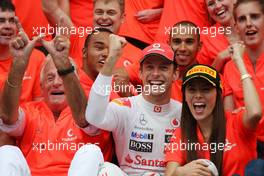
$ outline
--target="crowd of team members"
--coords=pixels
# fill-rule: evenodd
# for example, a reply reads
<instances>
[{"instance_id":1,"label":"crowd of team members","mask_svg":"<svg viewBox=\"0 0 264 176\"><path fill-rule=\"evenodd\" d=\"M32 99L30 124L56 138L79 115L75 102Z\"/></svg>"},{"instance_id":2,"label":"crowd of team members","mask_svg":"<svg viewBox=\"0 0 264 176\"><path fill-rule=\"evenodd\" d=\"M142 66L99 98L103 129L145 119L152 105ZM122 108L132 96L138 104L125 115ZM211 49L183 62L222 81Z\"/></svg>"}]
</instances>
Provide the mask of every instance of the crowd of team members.
<instances>
[{"instance_id":1,"label":"crowd of team members","mask_svg":"<svg viewBox=\"0 0 264 176\"><path fill-rule=\"evenodd\" d=\"M40 0L34 1L0 0L0 85L1 89L0 110L0 175L31 175L35 176L60 175L80 176L85 175L165 175L170 176L205 175L264 175L264 122L262 115L264 104L263 58L264 50L264 0L102 0ZM85 29L86 35L82 36L71 31L81 31L75 29ZM199 149L187 148L193 144L203 146ZM57 32L41 31L53 27ZM180 148L183 142L185 149ZM213 36L210 32L217 31ZM259 168L253 171L249 168ZM116 155L117 161L112 159Z\"/></svg>"}]
</instances>

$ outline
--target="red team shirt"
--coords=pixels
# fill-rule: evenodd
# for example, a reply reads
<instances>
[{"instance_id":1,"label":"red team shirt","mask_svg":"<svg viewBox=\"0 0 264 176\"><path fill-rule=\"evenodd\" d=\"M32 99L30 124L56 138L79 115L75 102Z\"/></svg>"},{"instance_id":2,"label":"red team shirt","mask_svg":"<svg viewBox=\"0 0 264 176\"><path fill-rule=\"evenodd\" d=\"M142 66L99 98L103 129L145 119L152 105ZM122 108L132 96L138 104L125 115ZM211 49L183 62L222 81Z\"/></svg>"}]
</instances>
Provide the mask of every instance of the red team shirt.
<instances>
[{"instance_id":1,"label":"red team shirt","mask_svg":"<svg viewBox=\"0 0 264 176\"><path fill-rule=\"evenodd\" d=\"M163 0L150 0L146 1L138 0L126 0L125 3L125 13L126 13L125 17L125 21L122 25L119 34L137 39L149 44L153 43L155 35L156 35L159 25L159 21L161 21L158 19L154 21L146 23L142 23L137 20L135 16L137 13L139 11L147 9L153 9L162 8L163 6Z\"/></svg>"},{"instance_id":2,"label":"red team shirt","mask_svg":"<svg viewBox=\"0 0 264 176\"><path fill-rule=\"evenodd\" d=\"M225 89L225 96L232 95L233 95L233 99L235 104L236 109L237 108L245 106L244 103L244 99L242 86L240 78L240 74L237 68L233 62L234 61L229 61L226 65L225 70L224 68ZM259 95L262 106L262 109L264 109L264 52L257 60L255 70L250 60L249 56L245 53L244 56L244 61L246 68L248 72L251 76L257 91ZM264 130L263 126L264 124L264 120L263 117L260 123L260 127L258 133L258 139L262 141L264 141Z\"/></svg>"},{"instance_id":3,"label":"red team shirt","mask_svg":"<svg viewBox=\"0 0 264 176\"><path fill-rule=\"evenodd\" d=\"M89 143L98 144L102 150L103 153L106 160L111 161L113 153L112 142L108 140L110 134L103 131L95 131L94 135L88 135L76 125L73 118L69 107L65 108L61 113L56 122L53 115L53 114L45 102L41 101L39 102L34 102L28 103L23 106L22 107L25 114L25 126L23 135L18 138L19 146L23 153L29 165L32 175L45 176L49 175L64 176L68 171L72 159L78 148L85 144Z\"/></svg>"},{"instance_id":4,"label":"red team shirt","mask_svg":"<svg viewBox=\"0 0 264 176\"><path fill-rule=\"evenodd\" d=\"M90 91L92 86L94 82L95 81L91 79L84 71L80 69L81 70L78 70L80 78L80 83L85 93L85 94L89 96ZM112 100L117 98L121 98L120 97L117 93L113 92L111 92L111 97L110 99Z\"/></svg>"},{"instance_id":5,"label":"red team shirt","mask_svg":"<svg viewBox=\"0 0 264 176\"><path fill-rule=\"evenodd\" d=\"M234 174L240 174L240 176L244 176L244 170L246 166L250 160L256 159L257 155L256 150L256 132L251 130L246 129L243 124L243 112L241 111L238 113L234 113L228 112L225 114L227 119L226 128L226 141L225 148L222 144L218 149L223 150L224 148L223 165L223 176L231 176ZM180 143L184 143L181 140L181 130L177 129L172 138L170 144L167 148L166 158L166 162L177 162L182 166L186 164L186 152L183 147L181 151L180 148ZM210 159L210 151L203 147L204 150L200 150L198 153L199 158ZM201 132L197 126L197 132L198 140L201 145L205 143L203 136ZM215 150L213 148L212 152Z\"/></svg>"},{"instance_id":6,"label":"red team shirt","mask_svg":"<svg viewBox=\"0 0 264 176\"><path fill-rule=\"evenodd\" d=\"M70 13L71 19L75 26L78 27L93 27L93 1L91 0L70 0Z\"/></svg>"},{"instance_id":7,"label":"red team shirt","mask_svg":"<svg viewBox=\"0 0 264 176\"><path fill-rule=\"evenodd\" d=\"M203 35L202 38L203 44L201 49L197 56L197 61L201 64L212 65L212 64L219 53L228 48L229 44L228 40L227 39L223 33L218 32L217 31L215 35L208 34L210 35ZM211 27L217 28L221 28L223 27L218 24L217 24Z\"/></svg>"},{"instance_id":8,"label":"red team shirt","mask_svg":"<svg viewBox=\"0 0 264 176\"><path fill-rule=\"evenodd\" d=\"M22 0L24 1L18 0L12 0L15 6L15 12L17 17L18 15L19 20L21 23L22 24L23 28L29 37L30 38L31 38L40 34L40 31L44 33L46 33L46 39L51 39L51 35L48 35L48 25L49 25L48 21L45 16L42 10L41 1L42 0ZM39 29L42 27L42 30Z\"/></svg>"},{"instance_id":9,"label":"red team shirt","mask_svg":"<svg viewBox=\"0 0 264 176\"><path fill-rule=\"evenodd\" d=\"M185 21L187 20L192 22L196 24L197 26L202 27L207 26L209 28L210 24L208 20L208 16L206 6L204 0L164 0L164 7L162 16L160 20L160 23L157 35L156 36L156 41L163 42L167 43L168 39L168 33L173 25L179 22L184 20Z\"/></svg>"}]
</instances>

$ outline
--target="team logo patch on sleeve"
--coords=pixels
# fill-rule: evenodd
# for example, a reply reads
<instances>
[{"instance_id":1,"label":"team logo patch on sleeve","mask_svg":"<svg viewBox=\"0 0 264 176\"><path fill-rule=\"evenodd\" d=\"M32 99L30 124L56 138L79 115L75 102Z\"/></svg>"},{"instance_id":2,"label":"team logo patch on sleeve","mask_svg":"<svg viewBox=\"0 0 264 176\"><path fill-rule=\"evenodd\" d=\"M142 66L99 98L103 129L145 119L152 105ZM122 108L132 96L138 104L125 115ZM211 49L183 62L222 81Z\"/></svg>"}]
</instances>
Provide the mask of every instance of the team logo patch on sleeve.
<instances>
[{"instance_id":1,"label":"team logo patch on sleeve","mask_svg":"<svg viewBox=\"0 0 264 176\"><path fill-rule=\"evenodd\" d=\"M130 108L131 108L131 103L129 99L127 98L122 98L118 99L111 100L113 101L111 102L115 103L120 106L126 106Z\"/></svg>"}]
</instances>

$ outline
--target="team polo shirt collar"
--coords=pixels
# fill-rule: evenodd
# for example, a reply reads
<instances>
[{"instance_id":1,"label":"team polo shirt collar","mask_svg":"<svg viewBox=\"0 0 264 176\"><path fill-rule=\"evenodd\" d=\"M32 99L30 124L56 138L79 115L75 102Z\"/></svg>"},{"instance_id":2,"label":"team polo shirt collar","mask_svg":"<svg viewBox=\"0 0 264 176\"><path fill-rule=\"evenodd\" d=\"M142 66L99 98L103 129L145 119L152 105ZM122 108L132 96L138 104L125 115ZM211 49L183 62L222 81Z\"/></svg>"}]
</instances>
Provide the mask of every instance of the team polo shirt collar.
<instances>
[{"instance_id":1,"label":"team polo shirt collar","mask_svg":"<svg viewBox=\"0 0 264 176\"><path fill-rule=\"evenodd\" d=\"M78 72L80 83L85 93L85 95L89 96L90 91L92 86L94 82L82 69L78 69Z\"/></svg>"},{"instance_id":2,"label":"team polo shirt collar","mask_svg":"<svg viewBox=\"0 0 264 176\"><path fill-rule=\"evenodd\" d=\"M247 68L248 69L250 69L250 72L253 73L255 72L254 69L253 65L252 64L251 60L248 54L245 52L244 55L244 61ZM256 62L256 73L258 70L258 66L262 64L264 64L264 52L257 58Z\"/></svg>"},{"instance_id":3,"label":"team polo shirt collar","mask_svg":"<svg viewBox=\"0 0 264 176\"><path fill-rule=\"evenodd\" d=\"M78 73L80 78L81 83L85 85L86 86L87 86L91 87L94 82L82 69L78 69Z\"/></svg>"},{"instance_id":4,"label":"team polo shirt collar","mask_svg":"<svg viewBox=\"0 0 264 176\"><path fill-rule=\"evenodd\" d=\"M142 94L141 94L137 96L139 100L138 103L139 101L141 108L142 106L144 110L145 108L148 112L152 113L156 113L154 114L158 113L159 115L166 114L170 112L170 108L171 104L170 103L163 105L156 105L151 103L147 101L143 98Z\"/></svg>"},{"instance_id":5,"label":"team polo shirt collar","mask_svg":"<svg viewBox=\"0 0 264 176\"><path fill-rule=\"evenodd\" d=\"M46 103L44 101L42 102L43 106L41 106L45 109L45 113L47 113L50 115L46 115L48 116L46 117L50 119L48 120L55 121L53 122L58 123L66 118L70 118L69 117L70 112L71 114L70 107L68 106L62 110L62 111L56 121L55 120L54 116L52 112Z\"/></svg>"}]
</instances>

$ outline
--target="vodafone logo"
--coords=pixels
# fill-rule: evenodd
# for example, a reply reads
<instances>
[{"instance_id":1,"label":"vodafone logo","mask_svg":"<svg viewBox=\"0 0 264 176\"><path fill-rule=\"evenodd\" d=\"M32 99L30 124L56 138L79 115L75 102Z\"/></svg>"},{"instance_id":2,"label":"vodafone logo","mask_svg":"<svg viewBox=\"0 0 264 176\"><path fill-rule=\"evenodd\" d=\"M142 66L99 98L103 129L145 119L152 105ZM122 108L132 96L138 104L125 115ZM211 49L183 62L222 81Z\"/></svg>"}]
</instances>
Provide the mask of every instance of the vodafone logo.
<instances>
[{"instance_id":1,"label":"vodafone logo","mask_svg":"<svg viewBox=\"0 0 264 176\"><path fill-rule=\"evenodd\" d=\"M126 67L127 67L132 64L129 60L125 60L123 63L123 66Z\"/></svg>"},{"instance_id":2,"label":"vodafone logo","mask_svg":"<svg viewBox=\"0 0 264 176\"><path fill-rule=\"evenodd\" d=\"M161 48L161 45L159 43L155 43L151 46L153 47L146 52L157 51L165 52L165 50Z\"/></svg>"},{"instance_id":3,"label":"vodafone logo","mask_svg":"<svg viewBox=\"0 0 264 176\"><path fill-rule=\"evenodd\" d=\"M171 123L172 127L176 128L180 127L180 123L179 120L174 118L174 119L171 120Z\"/></svg>"},{"instance_id":4,"label":"vodafone logo","mask_svg":"<svg viewBox=\"0 0 264 176\"><path fill-rule=\"evenodd\" d=\"M72 137L74 134L73 135L73 130L71 129L70 128L67 132L68 137Z\"/></svg>"},{"instance_id":5,"label":"vodafone logo","mask_svg":"<svg viewBox=\"0 0 264 176\"><path fill-rule=\"evenodd\" d=\"M73 141L77 139L77 137L74 133L73 129L69 128L71 129L67 130L67 137L63 138L62 137L62 141L68 142Z\"/></svg>"},{"instance_id":6,"label":"vodafone logo","mask_svg":"<svg viewBox=\"0 0 264 176\"><path fill-rule=\"evenodd\" d=\"M174 128L172 129L165 129L166 134L172 134L177 130Z\"/></svg>"},{"instance_id":7,"label":"vodafone logo","mask_svg":"<svg viewBox=\"0 0 264 176\"><path fill-rule=\"evenodd\" d=\"M160 106L154 106L154 110L152 111L160 113L162 111L162 107Z\"/></svg>"}]
</instances>

